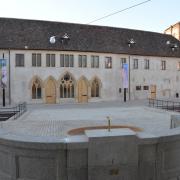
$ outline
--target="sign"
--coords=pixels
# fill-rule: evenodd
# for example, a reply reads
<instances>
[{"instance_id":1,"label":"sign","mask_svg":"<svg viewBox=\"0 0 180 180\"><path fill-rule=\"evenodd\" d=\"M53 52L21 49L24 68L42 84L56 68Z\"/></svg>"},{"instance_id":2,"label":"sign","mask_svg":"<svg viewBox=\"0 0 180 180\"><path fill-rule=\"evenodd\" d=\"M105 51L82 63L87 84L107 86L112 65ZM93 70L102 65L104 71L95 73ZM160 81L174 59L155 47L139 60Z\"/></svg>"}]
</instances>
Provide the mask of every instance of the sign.
<instances>
[{"instance_id":1,"label":"sign","mask_svg":"<svg viewBox=\"0 0 180 180\"><path fill-rule=\"evenodd\" d=\"M0 84L2 88L5 88L7 83L7 68L6 59L0 59Z\"/></svg>"},{"instance_id":2,"label":"sign","mask_svg":"<svg viewBox=\"0 0 180 180\"><path fill-rule=\"evenodd\" d=\"M123 80L123 88L128 88L129 80L128 81L129 77L128 75L129 69L129 65L126 63L124 63L123 66L122 74Z\"/></svg>"}]
</instances>

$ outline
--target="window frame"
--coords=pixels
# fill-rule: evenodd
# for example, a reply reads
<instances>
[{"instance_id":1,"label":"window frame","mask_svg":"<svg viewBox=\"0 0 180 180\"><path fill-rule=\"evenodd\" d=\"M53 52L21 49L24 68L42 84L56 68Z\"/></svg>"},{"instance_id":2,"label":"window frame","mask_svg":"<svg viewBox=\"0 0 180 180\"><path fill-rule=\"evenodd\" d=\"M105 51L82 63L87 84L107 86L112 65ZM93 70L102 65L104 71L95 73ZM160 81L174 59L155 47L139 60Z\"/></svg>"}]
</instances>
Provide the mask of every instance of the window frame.
<instances>
[{"instance_id":1,"label":"window frame","mask_svg":"<svg viewBox=\"0 0 180 180\"><path fill-rule=\"evenodd\" d=\"M15 67L25 67L25 55L22 53L17 53L15 56ZM20 58L20 59L19 60L19 58Z\"/></svg>"},{"instance_id":2,"label":"window frame","mask_svg":"<svg viewBox=\"0 0 180 180\"><path fill-rule=\"evenodd\" d=\"M55 61L56 57L55 59L55 54L46 54L46 67L56 67L56 59Z\"/></svg>"},{"instance_id":3,"label":"window frame","mask_svg":"<svg viewBox=\"0 0 180 180\"><path fill-rule=\"evenodd\" d=\"M138 61L140 60L137 59L133 59L133 69L138 69L139 63Z\"/></svg>"},{"instance_id":4,"label":"window frame","mask_svg":"<svg viewBox=\"0 0 180 180\"><path fill-rule=\"evenodd\" d=\"M106 56L105 59L105 69L112 69L112 57L108 56ZM109 64L110 64L110 65L109 66Z\"/></svg>"},{"instance_id":5,"label":"window frame","mask_svg":"<svg viewBox=\"0 0 180 180\"><path fill-rule=\"evenodd\" d=\"M144 59L144 68L145 70L149 70L150 68L150 60L148 59Z\"/></svg>"},{"instance_id":6,"label":"window frame","mask_svg":"<svg viewBox=\"0 0 180 180\"><path fill-rule=\"evenodd\" d=\"M41 67L41 53L32 53L32 67ZM34 60L33 58L34 56ZM34 62L33 63L33 61L34 61Z\"/></svg>"},{"instance_id":7,"label":"window frame","mask_svg":"<svg viewBox=\"0 0 180 180\"><path fill-rule=\"evenodd\" d=\"M91 55L91 68L99 68L99 56Z\"/></svg>"},{"instance_id":8,"label":"window frame","mask_svg":"<svg viewBox=\"0 0 180 180\"><path fill-rule=\"evenodd\" d=\"M166 70L166 62L167 61L163 60L161 62L161 70Z\"/></svg>"},{"instance_id":9,"label":"window frame","mask_svg":"<svg viewBox=\"0 0 180 180\"><path fill-rule=\"evenodd\" d=\"M72 54L60 54L60 67L74 67L74 55Z\"/></svg>"},{"instance_id":10,"label":"window frame","mask_svg":"<svg viewBox=\"0 0 180 180\"><path fill-rule=\"evenodd\" d=\"M137 85L139 86L136 86L136 91L141 91L142 89L141 85Z\"/></svg>"},{"instance_id":11,"label":"window frame","mask_svg":"<svg viewBox=\"0 0 180 180\"><path fill-rule=\"evenodd\" d=\"M79 55L78 58L78 67L82 68L86 68L87 66L87 55Z\"/></svg>"},{"instance_id":12,"label":"window frame","mask_svg":"<svg viewBox=\"0 0 180 180\"><path fill-rule=\"evenodd\" d=\"M121 58L121 67L123 70L123 65L127 63L127 58Z\"/></svg>"}]
</instances>

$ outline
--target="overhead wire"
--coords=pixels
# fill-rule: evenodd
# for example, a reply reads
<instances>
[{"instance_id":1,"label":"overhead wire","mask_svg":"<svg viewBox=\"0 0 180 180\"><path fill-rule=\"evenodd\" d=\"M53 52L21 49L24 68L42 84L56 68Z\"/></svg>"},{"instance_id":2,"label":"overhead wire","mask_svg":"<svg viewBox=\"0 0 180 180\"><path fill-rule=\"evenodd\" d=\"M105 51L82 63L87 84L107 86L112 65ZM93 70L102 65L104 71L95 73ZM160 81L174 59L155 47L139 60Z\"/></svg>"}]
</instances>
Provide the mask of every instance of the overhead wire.
<instances>
[{"instance_id":1,"label":"overhead wire","mask_svg":"<svg viewBox=\"0 0 180 180\"><path fill-rule=\"evenodd\" d=\"M114 12L104 16L100 18L95 19L87 23L87 24L91 24L95 22L106 18L114 15L125 11L133 8L141 5L149 2L150 1L152 0L147 0L145 1L144 1L140 3L133 5L124 9L120 10Z\"/></svg>"}]
</instances>

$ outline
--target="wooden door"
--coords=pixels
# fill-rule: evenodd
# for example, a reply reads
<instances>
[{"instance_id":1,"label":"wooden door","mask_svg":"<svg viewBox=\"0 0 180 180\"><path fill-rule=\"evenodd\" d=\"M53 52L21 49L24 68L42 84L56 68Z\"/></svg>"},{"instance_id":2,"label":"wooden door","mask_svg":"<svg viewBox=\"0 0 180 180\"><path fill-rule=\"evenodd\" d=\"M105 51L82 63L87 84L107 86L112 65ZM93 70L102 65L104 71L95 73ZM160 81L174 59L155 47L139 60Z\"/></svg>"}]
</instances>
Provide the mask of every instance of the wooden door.
<instances>
[{"instance_id":1,"label":"wooden door","mask_svg":"<svg viewBox=\"0 0 180 180\"><path fill-rule=\"evenodd\" d=\"M56 87L54 81L51 79L49 79L46 85L45 90L46 99L46 103L51 104L57 103L56 102Z\"/></svg>"},{"instance_id":2,"label":"wooden door","mask_svg":"<svg viewBox=\"0 0 180 180\"><path fill-rule=\"evenodd\" d=\"M78 102L80 103L84 103L88 102L88 87L86 81L83 79L81 79L78 83Z\"/></svg>"},{"instance_id":3,"label":"wooden door","mask_svg":"<svg viewBox=\"0 0 180 180\"><path fill-rule=\"evenodd\" d=\"M153 99L156 99L156 85L151 85L151 97L149 98Z\"/></svg>"}]
</instances>

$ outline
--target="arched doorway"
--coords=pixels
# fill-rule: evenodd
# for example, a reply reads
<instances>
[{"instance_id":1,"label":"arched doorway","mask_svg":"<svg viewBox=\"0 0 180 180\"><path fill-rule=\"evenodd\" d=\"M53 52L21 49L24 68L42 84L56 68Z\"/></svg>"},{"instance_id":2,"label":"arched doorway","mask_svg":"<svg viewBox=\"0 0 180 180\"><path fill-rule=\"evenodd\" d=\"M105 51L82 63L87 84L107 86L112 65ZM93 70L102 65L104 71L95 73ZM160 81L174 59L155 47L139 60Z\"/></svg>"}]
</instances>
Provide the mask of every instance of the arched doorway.
<instances>
[{"instance_id":1,"label":"arched doorway","mask_svg":"<svg viewBox=\"0 0 180 180\"><path fill-rule=\"evenodd\" d=\"M56 102L56 87L55 83L53 79L48 79L47 83L46 84L45 89L46 103L51 104L57 103Z\"/></svg>"},{"instance_id":2,"label":"arched doorway","mask_svg":"<svg viewBox=\"0 0 180 180\"><path fill-rule=\"evenodd\" d=\"M88 102L88 83L86 79L85 78L81 78L78 82L78 102L80 103L84 103Z\"/></svg>"}]
</instances>

